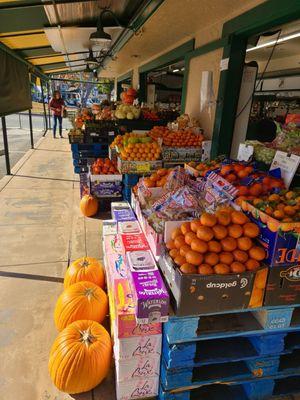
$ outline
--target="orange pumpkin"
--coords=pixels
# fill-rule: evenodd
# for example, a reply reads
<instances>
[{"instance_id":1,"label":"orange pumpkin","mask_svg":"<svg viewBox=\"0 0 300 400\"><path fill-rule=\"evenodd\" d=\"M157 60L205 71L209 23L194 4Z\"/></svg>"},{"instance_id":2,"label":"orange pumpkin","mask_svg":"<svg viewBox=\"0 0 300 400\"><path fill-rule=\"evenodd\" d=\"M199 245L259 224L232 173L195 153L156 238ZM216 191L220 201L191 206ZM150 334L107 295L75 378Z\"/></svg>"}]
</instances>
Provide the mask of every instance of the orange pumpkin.
<instances>
[{"instance_id":1,"label":"orange pumpkin","mask_svg":"<svg viewBox=\"0 0 300 400\"><path fill-rule=\"evenodd\" d=\"M96 214L98 210L98 202L93 196L89 195L84 195L81 200L80 203L80 209L83 215L87 217L88 217L92 216Z\"/></svg>"},{"instance_id":2,"label":"orange pumpkin","mask_svg":"<svg viewBox=\"0 0 300 400\"><path fill-rule=\"evenodd\" d=\"M77 282L83 281L87 281L92 282L103 289L105 285L105 280L104 269L101 263L97 259L90 257L83 257L78 259L71 263L66 272L64 279L64 287L67 288L73 284Z\"/></svg>"},{"instance_id":3,"label":"orange pumpkin","mask_svg":"<svg viewBox=\"0 0 300 400\"><path fill-rule=\"evenodd\" d=\"M56 327L60 331L67 327L71 323L78 320L92 320L101 323L105 318L108 312L108 301L106 293L98 286L91 282L86 281L78 282L65 289L59 297L57 301L54 313L54 319Z\"/></svg>"},{"instance_id":4,"label":"orange pumpkin","mask_svg":"<svg viewBox=\"0 0 300 400\"><path fill-rule=\"evenodd\" d=\"M74 394L89 391L99 384L106 377L109 372L112 354L112 348L111 339L108 333L104 327L95 321L82 320L74 322L66 327L63 331L59 333L52 346L48 365L50 376L54 384L59 390L67 393Z\"/></svg>"}]
</instances>

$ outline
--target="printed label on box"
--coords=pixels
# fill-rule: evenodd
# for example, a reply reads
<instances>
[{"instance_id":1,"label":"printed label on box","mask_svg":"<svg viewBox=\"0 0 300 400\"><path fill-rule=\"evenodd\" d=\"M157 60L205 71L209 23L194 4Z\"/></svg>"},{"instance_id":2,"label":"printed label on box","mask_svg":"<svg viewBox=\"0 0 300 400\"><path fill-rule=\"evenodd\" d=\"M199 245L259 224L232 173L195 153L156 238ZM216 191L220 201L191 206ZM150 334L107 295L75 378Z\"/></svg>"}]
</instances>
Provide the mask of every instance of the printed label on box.
<instances>
[{"instance_id":1,"label":"printed label on box","mask_svg":"<svg viewBox=\"0 0 300 400\"><path fill-rule=\"evenodd\" d=\"M139 224L137 220L133 221L128 221L118 222L118 232L121 234L138 234L142 232Z\"/></svg>"},{"instance_id":2,"label":"printed label on box","mask_svg":"<svg viewBox=\"0 0 300 400\"><path fill-rule=\"evenodd\" d=\"M130 400L150 397L154 397L158 395L158 391L159 377L151 377L153 378L139 379L132 379L128 381L124 382L116 382L116 388L117 400Z\"/></svg>"},{"instance_id":3,"label":"printed label on box","mask_svg":"<svg viewBox=\"0 0 300 400\"><path fill-rule=\"evenodd\" d=\"M138 234L122 234L121 236L124 252L137 251L142 251L149 250L149 245L145 236L143 232Z\"/></svg>"},{"instance_id":4,"label":"printed label on box","mask_svg":"<svg viewBox=\"0 0 300 400\"><path fill-rule=\"evenodd\" d=\"M281 176L284 181L286 187L289 188L289 187L294 176L298 168L300 161L300 157L296 155L292 154L288 155L290 154L280 151L276 151L275 156L272 162L270 169L270 171L277 169L275 168L280 168L281 174Z\"/></svg>"},{"instance_id":5,"label":"printed label on box","mask_svg":"<svg viewBox=\"0 0 300 400\"><path fill-rule=\"evenodd\" d=\"M159 376L160 360L160 354L155 357L143 357L133 358L129 360L116 360L115 364L116 366L116 374L118 382L129 380L135 378L144 378L154 376Z\"/></svg>"},{"instance_id":6,"label":"printed label on box","mask_svg":"<svg viewBox=\"0 0 300 400\"><path fill-rule=\"evenodd\" d=\"M112 214L113 218L119 222L126 221L135 221L136 219L136 217L134 213L131 209L123 209L121 210L112 208Z\"/></svg>"},{"instance_id":7,"label":"printed label on box","mask_svg":"<svg viewBox=\"0 0 300 400\"><path fill-rule=\"evenodd\" d=\"M116 339L114 346L114 355L117 360L128 360L132 358L139 357L156 356L161 354L161 347L162 335L149 335L151 336L134 337L130 338Z\"/></svg>"}]
</instances>

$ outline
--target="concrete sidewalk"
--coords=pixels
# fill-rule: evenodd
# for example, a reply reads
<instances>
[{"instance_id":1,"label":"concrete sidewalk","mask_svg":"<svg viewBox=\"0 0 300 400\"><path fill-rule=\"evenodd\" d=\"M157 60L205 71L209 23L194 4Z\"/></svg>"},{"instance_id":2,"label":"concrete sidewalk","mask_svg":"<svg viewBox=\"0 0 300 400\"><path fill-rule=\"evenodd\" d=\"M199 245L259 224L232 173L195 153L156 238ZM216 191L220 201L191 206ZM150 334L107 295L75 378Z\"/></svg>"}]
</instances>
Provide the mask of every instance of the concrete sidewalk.
<instances>
[{"instance_id":1,"label":"concrete sidewalk","mask_svg":"<svg viewBox=\"0 0 300 400\"><path fill-rule=\"evenodd\" d=\"M74 398L80 400L111 400L115 399L113 377L109 377L102 385L91 392L77 396L70 396L60 392L55 388L50 380L47 366L50 347L57 334L53 320L53 312L56 301L63 288L63 276L70 260L86 255L102 259L100 233L101 223L99 219L84 218L79 212L79 189L78 176L74 174L68 139L53 139L49 135L40 140L36 149L29 151L13 168L14 176L5 176L0 182L0 341L0 399L11 400L66 400Z\"/></svg>"}]
</instances>

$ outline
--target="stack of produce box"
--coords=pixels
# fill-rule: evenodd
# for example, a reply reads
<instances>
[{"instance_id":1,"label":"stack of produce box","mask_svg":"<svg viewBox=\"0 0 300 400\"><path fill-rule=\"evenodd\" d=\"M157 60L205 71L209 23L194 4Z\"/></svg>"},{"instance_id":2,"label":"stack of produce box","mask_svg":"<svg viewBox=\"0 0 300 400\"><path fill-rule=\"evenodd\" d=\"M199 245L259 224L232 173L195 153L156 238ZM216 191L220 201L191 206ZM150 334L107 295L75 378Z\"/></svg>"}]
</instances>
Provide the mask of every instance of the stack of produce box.
<instances>
[{"instance_id":1,"label":"stack of produce box","mask_svg":"<svg viewBox=\"0 0 300 400\"><path fill-rule=\"evenodd\" d=\"M122 202L120 203L112 203L112 215L114 219L110 221L104 221L103 232L103 243L105 266L106 268L111 320L111 330L114 341L114 353L116 372L116 383L117 399L125 400L152 397L158 395L162 332L162 322L166 321L168 317L169 298L145 237L142 233L138 223L128 203Z\"/></svg>"},{"instance_id":2,"label":"stack of produce box","mask_svg":"<svg viewBox=\"0 0 300 400\"><path fill-rule=\"evenodd\" d=\"M95 197L99 199L107 198L122 197L122 176L119 172L117 168L116 161L112 161L107 158L99 158L90 166L90 193Z\"/></svg>"},{"instance_id":3,"label":"stack of produce box","mask_svg":"<svg viewBox=\"0 0 300 400\"><path fill-rule=\"evenodd\" d=\"M300 293L298 255L297 247L299 223L277 221L269 215L274 213L282 219L290 218L285 214L293 212L293 217L298 221L298 191L285 191L285 195L270 195L254 201L257 207L245 202L243 208L247 214L223 208L216 213L202 214L199 220L177 224L177 228L165 233L165 250L159 260L159 264L171 291L174 312L164 326L162 359L159 400L219 399L254 400L270 399L272 395L279 395L300 391L299 311Z\"/></svg>"},{"instance_id":4,"label":"stack of produce box","mask_svg":"<svg viewBox=\"0 0 300 400\"><path fill-rule=\"evenodd\" d=\"M97 157L106 157L108 154L108 146L103 145L98 143L92 144L71 144L71 148L74 168L74 173L88 173L88 166L92 164Z\"/></svg>"}]
</instances>

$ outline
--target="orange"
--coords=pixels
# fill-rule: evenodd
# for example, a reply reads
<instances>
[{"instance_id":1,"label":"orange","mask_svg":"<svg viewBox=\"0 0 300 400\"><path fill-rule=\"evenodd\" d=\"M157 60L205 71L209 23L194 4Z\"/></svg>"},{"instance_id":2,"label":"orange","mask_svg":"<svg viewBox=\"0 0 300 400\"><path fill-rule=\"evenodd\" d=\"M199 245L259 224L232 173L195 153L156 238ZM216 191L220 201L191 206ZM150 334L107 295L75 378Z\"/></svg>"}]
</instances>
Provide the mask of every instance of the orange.
<instances>
[{"instance_id":1,"label":"orange","mask_svg":"<svg viewBox=\"0 0 300 400\"><path fill-rule=\"evenodd\" d=\"M237 224L233 224L228 227L228 235L231 237L236 239L242 236L243 234L243 230L242 226Z\"/></svg>"},{"instance_id":2,"label":"orange","mask_svg":"<svg viewBox=\"0 0 300 400\"><path fill-rule=\"evenodd\" d=\"M191 245L191 249L200 253L206 253L208 250L208 244L204 241L197 238L193 240L192 239Z\"/></svg>"},{"instance_id":3,"label":"orange","mask_svg":"<svg viewBox=\"0 0 300 400\"><path fill-rule=\"evenodd\" d=\"M264 260L264 259L266 256L265 250L261 247L255 246L249 250L249 256L255 260L260 261Z\"/></svg>"},{"instance_id":4,"label":"orange","mask_svg":"<svg viewBox=\"0 0 300 400\"><path fill-rule=\"evenodd\" d=\"M285 216L285 215L282 209L278 209L274 211L273 214L274 218L277 218L275 219L280 220L284 218ZM284 207L285 209L285 206Z\"/></svg>"},{"instance_id":5,"label":"orange","mask_svg":"<svg viewBox=\"0 0 300 400\"><path fill-rule=\"evenodd\" d=\"M233 223L236 224L242 225L248 222L249 222L249 220L247 216L242 212L238 211L233 211L231 214L231 218Z\"/></svg>"},{"instance_id":6,"label":"orange","mask_svg":"<svg viewBox=\"0 0 300 400\"><path fill-rule=\"evenodd\" d=\"M281 199L279 195L277 194L271 194L268 198L268 200L272 202L273 201L279 202Z\"/></svg>"},{"instance_id":7,"label":"orange","mask_svg":"<svg viewBox=\"0 0 300 400\"><path fill-rule=\"evenodd\" d=\"M183 245L187 244L185 243L185 239L184 235L179 235L181 236L177 236L174 240L174 244L177 249L180 249Z\"/></svg>"},{"instance_id":8,"label":"orange","mask_svg":"<svg viewBox=\"0 0 300 400\"><path fill-rule=\"evenodd\" d=\"M226 226L230 224L231 220L230 213L223 211L219 211L216 213L217 221L218 219L218 224L223 225L221 226Z\"/></svg>"},{"instance_id":9,"label":"orange","mask_svg":"<svg viewBox=\"0 0 300 400\"><path fill-rule=\"evenodd\" d=\"M222 166L220 173L223 176L227 175L232 169L232 166L230 165L226 165Z\"/></svg>"},{"instance_id":10,"label":"orange","mask_svg":"<svg viewBox=\"0 0 300 400\"><path fill-rule=\"evenodd\" d=\"M181 256L185 256L188 251L191 250L191 247L186 244L184 245L181 247L180 246L179 252Z\"/></svg>"},{"instance_id":11,"label":"orange","mask_svg":"<svg viewBox=\"0 0 300 400\"><path fill-rule=\"evenodd\" d=\"M254 238L258 236L260 232L258 226L255 224L250 222L243 225L243 232L244 236L251 238Z\"/></svg>"},{"instance_id":12,"label":"orange","mask_svg":"<svg viewBox=\"0 0 300 400\"><path fill-rule=\"evenodd\" d=\"M170 249L175 249L176 247L173 240L169 240L166 244L167 249L172 250Z\"/></svg>"},{"instance_id":13,"label":"orange","mask_svg":"<svg viewBox=\"0 0 300 400\"><path fill-rule=\"evenodd\" d=\"M201 275L207 275L214 274L214 270L213 270L212 266L211 266L207 264L201 264L198 268L198 273Z\"/></svg>"},{"instance_id":14,"label":"orange","mask_svg":"<svg viewBox=\"0 0 300 400\"><path fill-rule=\"evenodd\" d=\"M180 229L181 229L182 234L184 235L188 232L191 231L190 222L186 222L182 224Z\"/></svg>"},{"instance_id":15,"label":"orange","mask_svg":"<svg viewBox=\"0 0 300 400\"><path fill-rule=\"evenodd\" d=\"M220 225L216 225L212 228L214 235L215 239L216 239L220 240L225 238L228 234L227 228L224 226Z\"/></svg>"},{"instance_id":16,"label":"orange","mask_svg":"<svg viewBox=\"0 0 300 400\"><path fill-rule=\"evenodd\" d=\"M218 254L211 252L206 254L205 253L204 260L205 263L210 265L213 266L219 263L219 258Z\"/></svg>"},{"instance_id":17,"label":"orange","mask_svg":"<svg viewBox=\"0 0 300 400\"><path fill-rule=\"evenodd\" d=\"M245 169L240 171L237 173L237 174L240 179L242 179L248 176L249 174L249 172Z\"/></svg>"},{"instance_id":18,"label":"orange","mask_svg":"<svg viewBox=\"0 0 300 400\"><path fill-rule=\"evenodd\" d=\"M200 218L201 224L208 227L212 227L217 224L217 219L215 215L213 214L207 213L203 213Z\"/></svg>"},{"instance_id":19,"label":"orange","mask_svg":"<svg viewBox=\"0 0 300 400\"><path fill-rule=\"evenodd\" d=\"M229 237L226 238L221 240L222 249L227 252L230 252L236 249L237 245L237 241L233 238Z\"/></svg>"},{"instance_id":20,"label":"orange","mask_svg":"<svg viewBox=\"0 0 300 400\"><path fill-rule=\"evenodd\" d=\"M198 237L196 235L194 232L187 232L189 233L185 234L185 243L189 245L191 245L192 240L193 240Z\"/></svg>"},{"instance_id":21,"label":"orange","mask_svg":"<svg viewBox=\"0 0 300 400\"><path fill-rule=\"evenodd\" d=\"M252 270L256 270L260 265L260 264L257 260L249 258L246 262L245 265L246 265L246 269L251 271Z\"/></svg>"},{"instance_id":22,"label":"orange","mask_svg":"<svg viewBox=\"0 0 300 400\"><path fill-rule=\"evenodd\" d=\"M248 259L248 255L247 252L237 249L233 251L233 255L236 262L237 261L244 264Z\"/></svg>"},{"instance_id":23,"label":"orange","mask_svg":"<svg viewBox=\"0 0 300 400\"><path fill-rule=\"evenodd\" d=\"M232 254L233 253L225 252L221 252L219 255L220 262L224 264L230 265L234 260L234 258Z\"/></svg>"},{"instance_id":24,"label":"orange","mask_svg":"<svg viewBox=\"0 0 300 400\"><path fill-rule=\"evenodd\" d=\"M197 269L196 266L193 265L188 263L184 263L184 264L180 266L180 271L185 274L195 274L197 273Z\"/></svg>"},{"instance_id":25,"label":"orange","mask_svg":"<svg viewBox=\"0 0 300 400\"><path fill-rule=\"evenodd\" d=\"M225 264L220 263L214 266L214 270L216 274L220 274L222 275L231 273L230 272L230 268L229 266Z\"/></svg>"},{"instance_id":26,"label":"orange","mask_svg":"<svg viewBox=\"0 0 300 400\"><path fill-rule=\"evenodd\" d=\"M196 266L201 264L203 260L203 255L195 251L191 250L186 253L186 257L185 257L187 262L191 264Z\"/></svg>"},{"instance_id":27,"label":"orange","mask_svg":"<svg viewBox=\"0 0 300 400\"><path fill-rule=\"evenodd\" d=\"M172 249L169 251L169 255L170 255L172 259L177 258L175 257L179 254L179 250L177 249Z\"/></svg>"},{"instance_id":28,"label":"orange","mask_svg":"<svg viewBox=\"0 0 300 400\"><path fill-rule=\"evenodd\" d=\"M206 226L200 226L197 231L197 237L200 239L208 242L209 241L214 238L214 233L212 229Z\"/></svg>"},{"instance_id":29,"label":"orange","mask_svg":"<svg viewBox=\"0 0 300 400\"><path fill-rule=\"evenodd\" d=\"M291 206L288 205L284 207L284 211L286 215L287 214L289 216L294 216L296 213L296 211L294 207L292 206Z\"/></svg>"},{"instance_id":30,"label":"orange","mask_svg":"<svg viewBox=\"0 0 300 400\"><path fill-rule=\"evenodd\" d=\"M225 179L229 182L230 182L230 183L235 181L237 178L237 176L235 174L231 173L227 175Z\"/></svg>"},{"instance_id":31,"label":"orange","mask_svg":"<svg viewBox=\"0 0 300 400\"><path fill-rule=\"evenodd\" d=\"M210 241L206 244L208 244L208 251L211 252L220 253L222 249L222 248L221 244L217 241L216 241L212 240L214 241Z\"/></svg>"},{"instance_id":32,"label":"orange","mask_svg":"<svg viewBox=\"0 0 300 400\"><path fill-rule=\"evenodd\" d=\"M247 251L253 246L252 240L248 237L243 236L237 239L237 246L240 250Z\"/></svg>"},{"instance_id":33,"label":"orange","mask_svg":"<svg viewBox=\"0 0 300 400\"><path fill-rule=\"evenodd\" d=\"M256 183L254 184L250 187L249 192L250 194L257 197L263 192L263 188L261 184L260 183Z\"/></svg>"},{"instance_id":34,"label":"orange","mask_svg":"<svg viewBox=\"0 0 300 400\"><path fill-rule=\"evenodd\" d=\"M175 231L174 229L171 235L172 240L176 240L174 239L178 236L181 236L182 234L181 230L180 228L176 228Z\"/></svg>"},{"instance_id":35,"label":"orange","mask_svg":"<svg viewBox=\"0 0 300 400\"><path fill-rule=\"evenodd\" d=\"M184 256L178 255L177 256L174 260L175 263L180 266L184 264L185 262L186 264L186 258Z\"/></svg>"},{"instance_id":36,"label":"orange","mask_svg":"<svg viewBox=\"0 0 300 400\"><path fill-rule=\"evenodd\" d=\"M231 214L234 210L232 207L226 206L220 206L219 208L218 206L218 211L216 212L226 212Z\"/></svg>"},{"instance_id":37,"label":"orange","mask_svg":"<svg viewBox=\"0 0 300 400\"><path fill-rule=\"evenodd\" d=\"M236 261L232 263L230 267L231 271L231 272L236 273L241 273L245 272L246 268L245 267L242 263Z\"/></svg>"},{"instance_id":38,"label":"orange","mask_svg":"<svg viewBox=\"0 0 300 400\"><path fill-rule=\"evenodd\" d=\"M199 228L200 227L202 226L201 222L198 220L193 220L192 222L191 220L190 226L192 231L196 233Z\"/></svg>"}]
</instances>

